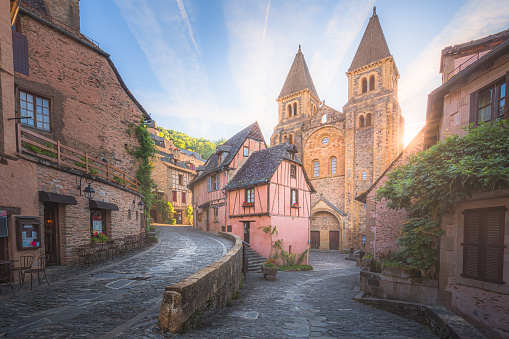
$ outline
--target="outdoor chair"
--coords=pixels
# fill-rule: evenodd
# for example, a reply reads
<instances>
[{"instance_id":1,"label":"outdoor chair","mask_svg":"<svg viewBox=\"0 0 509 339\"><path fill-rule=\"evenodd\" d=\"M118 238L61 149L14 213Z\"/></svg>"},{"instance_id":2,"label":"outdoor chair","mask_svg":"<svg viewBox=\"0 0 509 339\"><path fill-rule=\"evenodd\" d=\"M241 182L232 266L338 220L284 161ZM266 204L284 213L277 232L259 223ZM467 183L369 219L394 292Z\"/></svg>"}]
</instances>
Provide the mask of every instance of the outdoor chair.
<instances>
[{"instance_id":1,"label":"outdoor chair","mask_svg":"<svg viewBox=\"0 0 509 339\"><path fill-rule=\"evenodd\" d=\"M30 273L30 277L31 281L30 287L32 290L33 280L34 275L36 272L38 280L40 285L41 283L40 274L44 273L44 277L49 287L49 283L46 276L46 265L49 258L49 256L47 255L41 254L38 258L37 264L38 262L38 264L37 268L33 268L33 267L27 270L26 273Z\"/></svg>"},{"instance_id":2,"label":"outdoor chair","mask_svg":"<svg viewBox=\"0 0 509 339\"><path fill-rule=\"evenodd\" d=\"M77 248L79 260L79 264L81 264L82 259L86 265L87 265L93 262L94 260L94 256L90 251L89 249L83 247L79 247Z\"/></svg>"},{"instance_id":3,"label":"outdoor chair","mask_svg":"<svg viewBox=\"0 0 509 339\"><path fill-rule=\"evenodd\" d=\"M111 240L107 241L108 248L107 249L110 253L112 259L114 254L116 258L117 257L120 251L120 248L116 240Z\"/></svg>"},{"instance_id":4,"label":"outdoor chair","mask_svg":"<svg viewBox=\"0 0 509 339\"><path fill-rule=\"evenodd\" d=\"M96 244L93 248L94 253L98 259L99 261L100 259L101 261L103 253L108 259L109 255L107 244Z\"/></svg>"},{"instance_id":5,"label":"outdoor chair","mask_svg":"<svg viewBox=\"0 0 509 339\"><path fill-rule=\"evenodd\" d=\"M10 276L11 268L11 264L2 264L4 265L0 265L0 284L5 284L9 286L14 294L15 294L14 289L10 282Z\"/></svg>"},{"instance_id":6,"label":"outdoor chair","mask_svg":"<svg viewBox=\"0 0 509 339\"><path fill-rule=\"evenodd\" d=\"M14 272L18 272L18 277L20 286L21 288L24 282L24 278L26 271L30 269L35 259L35 255L31 253L23 253L20 257L19 263L19 267L15 267L11 269Z\"/></svg>"}]
</instances>

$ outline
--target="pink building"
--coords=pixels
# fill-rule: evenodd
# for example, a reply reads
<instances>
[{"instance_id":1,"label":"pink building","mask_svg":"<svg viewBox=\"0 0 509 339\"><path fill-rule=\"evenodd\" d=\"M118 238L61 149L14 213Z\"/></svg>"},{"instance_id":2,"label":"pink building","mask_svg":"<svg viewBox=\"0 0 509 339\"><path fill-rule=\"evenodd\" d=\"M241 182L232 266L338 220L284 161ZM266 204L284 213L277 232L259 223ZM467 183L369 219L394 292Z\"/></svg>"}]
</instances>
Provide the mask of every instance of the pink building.
<instances>
[{"instance_id":1,"label":"pink building","mask_svg":"<svg viewBox=\"0 0 509 339\"><path fill-rule=\"evenodd\" d=\"M267 148L262 134L256 122L243 130L218 147L216 153L212 155L205 165L197 168L198 174L189 185L193 192L193 204L195 208L195 226L199 229L210 232L224 231L231 232L240 236L264 257L270 258L272 243L278 239L284 240L284 249L292 253L302 253L309 247L310 195L314 190L301 164L297 159L295 146L284 143L271 148ZM279 235L271 237L259 227L276 226Z\"/></svg>"}]
</instances>

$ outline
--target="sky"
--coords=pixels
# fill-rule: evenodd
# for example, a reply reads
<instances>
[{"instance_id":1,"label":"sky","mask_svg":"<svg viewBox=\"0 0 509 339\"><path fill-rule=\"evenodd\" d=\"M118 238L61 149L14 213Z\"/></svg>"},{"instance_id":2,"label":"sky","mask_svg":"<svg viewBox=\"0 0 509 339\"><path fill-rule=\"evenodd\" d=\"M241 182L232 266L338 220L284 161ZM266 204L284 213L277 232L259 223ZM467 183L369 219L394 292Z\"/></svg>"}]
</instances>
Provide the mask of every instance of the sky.
<instances>
[{"instance_id":1,"label":"sky","mask_svg":"<svg viewBox=\"0 0 509 339\"><path fill-rule=\"evenodd\" d=\"M400 74L398 96L405 122L405 145L424 127L427 95L442 83L439 71L441 50L445 47L477 39L509 28L509 0L430 0L423 2L404 0L105 0L81 0L80 5L82 33L98 42L100 48L109 53L127 86L160 127L183 132L193 137L203 137L210 140L227 139L254 121L258 121L267 143L278 121L278 107L276 101L300 44L319 97L329 106L340 111L348 100L347 71L375 6L387 42Z\"/></svg>"}]
</instances>

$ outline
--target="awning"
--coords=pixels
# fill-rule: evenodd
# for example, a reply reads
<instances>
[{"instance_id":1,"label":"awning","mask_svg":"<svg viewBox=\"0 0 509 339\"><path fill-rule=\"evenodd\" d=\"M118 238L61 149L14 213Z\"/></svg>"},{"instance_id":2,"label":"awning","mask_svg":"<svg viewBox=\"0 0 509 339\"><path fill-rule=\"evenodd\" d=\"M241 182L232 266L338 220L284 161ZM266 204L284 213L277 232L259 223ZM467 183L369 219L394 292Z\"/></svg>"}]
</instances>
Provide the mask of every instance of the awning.
<instances>
[{"instance_id":1,"label":"awning","mask_svg":"<svg viewBox=\"0 0 509 339\"><path fill-rule=\"evenodd\" d=\"M198 206L198 208L204 209L209 208L210 204L210 202L206 202L208 203L205 203L201 205Z\"/></svg>"},{"instance_id":2,"label":"awning","mask_svg":"<svg viewBox=\"0 0 509 339\"><path fill-rule=\"evenodd\" d=\"M103 209L108 210L117 211L119 210L118 206L112 203L108 203L94 200L90 200L89 205L90 208L93 209Z\"/></svg>"},{"instance_id":3,"label":"awning","mask_svg":"<svg viewBox=\"0 0 509 339\"><path fill-rule=\"evenodd\" d=\"M39 201L42 202L47 202L45 201L53 202L70 205L77 205L77 202L75 198L71 196L54 193L49 192L39 191Z\"/></svg>"}]
</instances>

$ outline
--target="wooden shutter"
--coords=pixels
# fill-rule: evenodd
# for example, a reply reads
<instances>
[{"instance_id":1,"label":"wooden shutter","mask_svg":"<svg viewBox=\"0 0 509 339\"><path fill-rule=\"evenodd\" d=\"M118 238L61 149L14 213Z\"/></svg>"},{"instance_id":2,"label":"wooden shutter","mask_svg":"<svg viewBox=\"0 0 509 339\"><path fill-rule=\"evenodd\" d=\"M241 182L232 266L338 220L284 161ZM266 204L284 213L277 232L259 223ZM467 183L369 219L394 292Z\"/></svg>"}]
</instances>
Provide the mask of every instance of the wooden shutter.
<instances>
[{"instance_id":1,"label":"wooden shutter","mask_svg":"<svg viewBox=\"0 0 509 339\"><path fill-rule=\"evenodd\" d=\"M483 233L484 237L484 249L482 267L483 265L483 280L499 283L503 283L503 269L504 241L505 207L497 207L484 210L485 216L484 220L485 220Z\"/></svg>"},{"instance_id":2,"label":"wooden shutter","mask_svg":"<svg viewBox=\"0 0 509 339\"><path fill-rule=\"evenodd\" d=\"M477 91L473 93L471 93L470 98L470 117L469 122L470 124L473 123L477 124L478 104L477 100L478 98L478 93Z\"/></svg>"},{"instance_id":3,"label":"wooden shutter","mask_svg":"<svg viewBox=\"0 0 509 339\"><path fill-rule=\"evenodd\" d=\"M508 109L509 103L509 71L507 72L506 73L506 85L505 102L505 116L504 114L505 119L509 119L509 107Z\"/></svg>"},{"instance_id":4,"label":"wooden shutter","mask_svg":"<svg viewBox=\"0 0 509 339\"><path fill-rule=\"evenodd\" d=\"M174 199L171 199L175 202L177 202L177 192L175 191L171 192L173 193L173 197L172 198Z\"/></svg>"},{"instance_id":5,"label":"wooden shutter","mask_svg":"<svg viewBox=\"0 0 509 339\"><path fill-rule=\"evenodd\" d=\"M27 37L20 33L16 31L12 30L12 37L13 57L14 71L27 75L29 75L28 47Z\"/></svg>"},{"instance_id":6,"label":"wooden shutter","mask_svg":"<svg viewBox=\"0 0 509 339\"><path fill-rule=\"evenodd\" d=\"M479 278L479 260L480 252L479 248L480 246L479 241L481 228L480 221L480 210L467 210L464 215L465 219L464 224L465 224L463 258L463 276L465 277L477 279Z\"/></svg>"}]
</instances>

